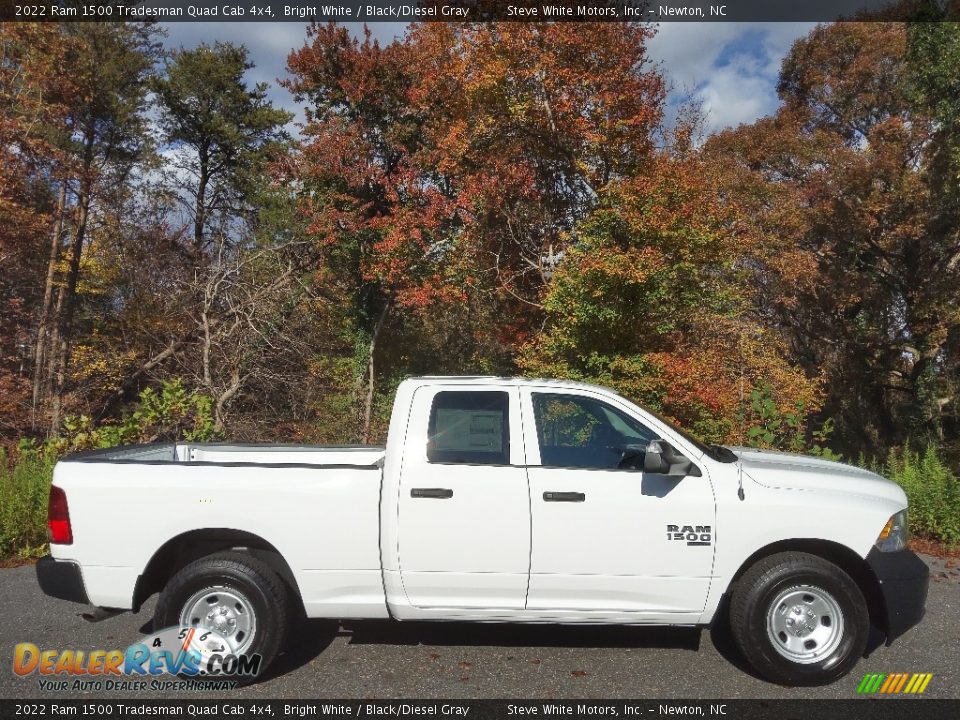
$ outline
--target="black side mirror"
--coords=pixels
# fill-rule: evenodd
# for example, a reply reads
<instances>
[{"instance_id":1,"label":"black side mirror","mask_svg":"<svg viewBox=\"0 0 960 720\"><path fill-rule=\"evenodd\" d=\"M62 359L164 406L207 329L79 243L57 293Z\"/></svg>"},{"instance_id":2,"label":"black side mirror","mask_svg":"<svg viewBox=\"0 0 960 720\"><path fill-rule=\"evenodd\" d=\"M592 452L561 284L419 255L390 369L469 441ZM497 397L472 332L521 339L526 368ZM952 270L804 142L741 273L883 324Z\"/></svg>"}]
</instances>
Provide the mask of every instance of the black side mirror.
<instances>
[{"instance_id":1,"label":"black side mirror","mask_svg":"<svg viewBox=\"0 0 960 720\"><path fill-rule=\"evenodd\" d=\"M642 470L645 464L645 458L646 448L641 445L627 445L623 450L617 468L623 470Z\"/></svg>"},{"instance_id":2,"label":"black side mirror","mask_svg":"<svg viewBox=\"0 0 960 720\"><path fill-rule=\"evenodd\" d=\"M667 474L669 470L669 464L664 456L664 446L666 442L662 440L652 440L645 451L643 468L645 473L663 475Z\"/></svg>"},{"instance_id":3,"label":"black side mirror","mask_svg":"<svg viewBox=\"0 0 960 720\"><path fill-rule=\"evenodd\" d=\"M702 473L699 468L669 443L662 439L650 441L645 453L643 467L645 473L681 478L688 476L700 477Z\"/></svg>"}]
</instances>

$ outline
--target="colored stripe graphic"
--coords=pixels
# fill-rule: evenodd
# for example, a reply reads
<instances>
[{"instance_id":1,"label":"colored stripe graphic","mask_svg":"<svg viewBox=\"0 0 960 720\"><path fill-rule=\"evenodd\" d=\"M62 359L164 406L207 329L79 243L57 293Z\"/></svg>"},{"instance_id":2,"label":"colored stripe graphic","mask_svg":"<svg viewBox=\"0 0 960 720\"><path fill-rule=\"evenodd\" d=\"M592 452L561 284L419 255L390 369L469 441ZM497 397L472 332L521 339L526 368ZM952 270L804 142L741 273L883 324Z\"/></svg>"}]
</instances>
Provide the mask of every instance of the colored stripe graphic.
<instances>
[{"instance_id":1,"label":"colored stripe graphic","mask_svg":"<svg viewBox=\"0 0 960 720\"><path fill-rule=\"evenodd\" d=\"M932 680L933 674L927 673L925 678L917 691L916 691L919 695L926 691L927 686L930 682Z\"/></svg>"},{"instance_id":2,"label":"colored stripe graphic","mask_svg":"<svg viewBox=\"0 0 960 720\"><path fill-rule=\"evenodd\" d=\"M890 691L892 693L900 693L908 679L909 675L906 673L901 673L899 679L899 680L896 684Z\"/></svg>"},{"instance_id":3,"label":"colored stripe graphic","mask_svg":"<svg viewBox=\"0 0 960 720\"><path fill-rule=\"evenodd\" d=\"M899 678L899 674L894 673L889 675L888 675L886 680L881 687L879 691L881 693L886 693L894 686L896 682Z\"/></svg>"},{"instance_id":4,"label":"colored stripe graphic","mask_svg":"<svg viewBox=\"0 0 960 720\"><path fill-rule=\"evenodd\" d=\"M862 679L857 688L857 694L872 694L876 693L885 694L923 694L933 677L932 673L867 673Z\"/></svg>"},{"instance_id":5,"label":"colored stripe graphic","mask_svg":"<svg viewBox=\"0 0 960 720\"><path fill-rule=\"evenodd\" d=\"M879 688L880 684L886 676L885 674L872 673L865 675L858 688L857 692L864 694L871 694L876 692Z\"/></svg>"}]
</instances>

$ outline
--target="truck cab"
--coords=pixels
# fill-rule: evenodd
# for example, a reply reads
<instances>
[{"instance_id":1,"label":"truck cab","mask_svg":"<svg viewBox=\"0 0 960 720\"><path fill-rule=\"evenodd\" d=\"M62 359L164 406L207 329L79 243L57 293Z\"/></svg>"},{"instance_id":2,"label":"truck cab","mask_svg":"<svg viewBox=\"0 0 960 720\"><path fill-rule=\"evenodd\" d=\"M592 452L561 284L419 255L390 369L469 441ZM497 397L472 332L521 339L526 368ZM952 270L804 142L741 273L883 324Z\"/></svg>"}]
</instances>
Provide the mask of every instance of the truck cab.
<instances>
[{"instance_id":1,"label":"truck cab","mask_svg":"<svg viewBox=\"0 0 960 720\"><path fill-rule=\"evenodd\" d=\"M507 619L518 614L535 621L699 623L709 594L714 557L717 508L711 470L702 450L662 422L607 391L580 384L479 378L412 380L400 386L396 401L412 408L408 418L390 429L385 466L382 534L396 536L383 546L386 587L391 613L400 618ZM647 448L656 439L665 439L687 463L671 475L642 472ZM698 536L691 546L685 538L690 532ZM685 527L683 540L673 539Z\"/></svg>"}]
</instances>

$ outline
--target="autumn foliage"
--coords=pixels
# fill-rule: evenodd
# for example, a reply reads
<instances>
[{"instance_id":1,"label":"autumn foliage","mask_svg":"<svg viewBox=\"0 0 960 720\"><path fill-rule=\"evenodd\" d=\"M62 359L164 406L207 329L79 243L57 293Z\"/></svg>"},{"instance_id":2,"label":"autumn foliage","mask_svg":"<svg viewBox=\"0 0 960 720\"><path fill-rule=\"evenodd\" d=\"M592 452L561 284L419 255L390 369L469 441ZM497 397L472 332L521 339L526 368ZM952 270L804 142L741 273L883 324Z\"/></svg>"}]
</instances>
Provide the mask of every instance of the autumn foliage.
<instances>
[{"instance_id":1,"label":"autumn foliage","mask_svg":"<svg viewBox=\"0 0 960 720\"><path fill-rule=\"evenodd\" d=\"M614 387L704 437L717 441L740 441L748 426L747 399L752 391L768 383L777 388L776 400L785 412L799 404L809 412L817 408L817 382L788 364L780 338L751 317L744 259L752 256L751 234L736 205L720 200L702 160L694 154L660 157L646 168L644 175L610 185L600 204L577 228L576 243L570 247L545 297L545 329L522 349L521 366L537 375L573 377Z\"/></svg>"},{"instance_id":2,"label":"autumn foliage","mask_svg":"<svg viewBox=\"0 0 960 720\"><path fill-rule=\"evenodd\" d=\"M472 373L559 376L607 384L712 442L757 442L795 449L823 440L845 454L878 453L909 438L957 443L960 372L960 204L955 66L947 61L960 46L955 27L872 22L819 26L794 45L782 64L779 110L748 125L703 138L696 108L667 107L667 79L646 51L655 28L637 23L425 23L386 45L337 25L312 25L288 58L287 89L303 108L305 123L294 131L261 86L247 84L248 54L229 42L161 53L153 28L134 24L0 27L0 331L0 433L6 442L123 427L146 389L177 386L208 409L210 434L246 439L331 441L383 439L392 388L409 374ZM68 79L54 70L67 61L78 68Z\"/></svg>"},{"instance_id":3,"label":"autumn foliage","mask_svg":"<svg viewBox=\"0 0 960 720\"><path fill-rule=\"evenodd\" d=\"M946 159L948 126L935 121L925 106L916 102L916 67L908 62L908 32L904 24L850 23L819 27L796 44L784 63L779 88L783 104L775 116L710 139L704 151L727 169L725 188L746 210L762 240L754 274L755 304L765 311L768 323L780 327L795 364L809 373L823 372L824 414L836 419L843 446L865 450L918 437L941 442L957 432L958 275L960 258L958 206L941 173ZM948 37L957 42L955 25Z\"/></svg>"}]
</instances>

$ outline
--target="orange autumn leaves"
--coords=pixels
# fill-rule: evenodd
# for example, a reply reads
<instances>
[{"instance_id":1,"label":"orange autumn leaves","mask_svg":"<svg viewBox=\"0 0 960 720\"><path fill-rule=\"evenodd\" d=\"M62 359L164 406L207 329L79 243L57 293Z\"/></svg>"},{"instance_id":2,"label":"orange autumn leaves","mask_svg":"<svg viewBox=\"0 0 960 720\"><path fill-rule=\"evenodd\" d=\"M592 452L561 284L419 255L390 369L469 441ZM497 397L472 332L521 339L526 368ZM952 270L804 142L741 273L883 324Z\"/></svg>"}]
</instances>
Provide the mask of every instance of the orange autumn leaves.
<instances>
[{"instance_id":1,"label":"orange autumn leaves","mask_svg":"<svg viewBox=\"0 0 960 720\"><path fill-rule=\"evenodd\" d=\"M351 233L361 249L364 277L380 283L384 292L415 309L435 296L440 278L458 287L474 283L478 274L518 301L537 304L544 280L536 275L542 254L564 242L563 237L591 205L598 189L616 174L632 173L649 158L652 132L660 123L663 97L662 78L645 64L645 41L650 30L632 26L527 26L426 24L413 29L405 39L382 48L368 37L356 41L342 27L313 26L305 47L290 56L291 90L310 102L301 175L316 182L308 210L317 234L332 239Z\"/></svg>"},{"instance_id":2,"label":"orange autumn leaves","mask_svg":"<svg viewBox=\"0 0 960 720\"><path fill-rule=\"evenodd\" d=\"M785 348L776 333L762 327L750 312L749 276L744 267L753 250L753 236L734 204L721 202L708 179L711 171L697 156L659 158L643 177L610 187L603 205L579 226L577 237L545 296L546 324L535 340L524 347L519 358L523 369L537 375L573 377L612 386L706 438L717 441L740 442L749 426L748 408L751 390L770 385L778 405L785 411L801 406L808 411L818 406L817 384L787 362Z\"/></svg>"},{"instance_id":3,"label":"orange autumn leaves","mask_svg":"<svg viewBox=\"0 0 960 720\"><path fill-rule=\"evenodd\" d=\"M311 190L305 208L317 237L335 252L350 248L361 289L388 304L397 319L438 313L440 305L486 305L496 326L470 326L476 342L504 345L522 373L582 378L614 386L714 440L734 440L742 434L744 397L762 381L776 378L777 398L785 408L816 409L815 384L784 362L777 336L748 319L743 265L758 237L737 206L715 190L721 169L703 161L690 143L692 128L682 120L670 129L664 123L666 82L647 56L646 43L654 31L639 24L430 24L415 26L402 39L381 48L369 35L357 40L335 25L310 27L306 46L290 55L291 90L309 103L300 173Z\"/></svg>"}]
</instances>

